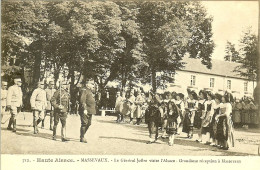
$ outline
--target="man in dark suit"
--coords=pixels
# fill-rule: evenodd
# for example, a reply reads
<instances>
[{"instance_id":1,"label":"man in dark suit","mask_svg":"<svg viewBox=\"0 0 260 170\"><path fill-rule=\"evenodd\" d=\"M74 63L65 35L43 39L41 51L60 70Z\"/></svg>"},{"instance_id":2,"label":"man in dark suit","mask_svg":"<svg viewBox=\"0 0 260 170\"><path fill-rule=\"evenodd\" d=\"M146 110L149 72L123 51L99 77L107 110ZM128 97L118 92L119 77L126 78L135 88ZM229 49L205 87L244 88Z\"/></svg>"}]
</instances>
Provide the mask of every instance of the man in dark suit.
<instances>
[{"instance_id":1,"label":"man in dark suit","mask_svg":"<svg viewBox=\"0 0 260 170\"><path fill-rule=\"evenodd\" d=\"M87 141L84 137L84 136L88 129L91 124L92 116L94 114L96 114L96 104L93 92L94 92L94 81L90 80L88 81L86 81L85 86L80 90L79 99L79 114L81 119L80 138L80 142L87 143Z\"/></svg>"}]
</instances>

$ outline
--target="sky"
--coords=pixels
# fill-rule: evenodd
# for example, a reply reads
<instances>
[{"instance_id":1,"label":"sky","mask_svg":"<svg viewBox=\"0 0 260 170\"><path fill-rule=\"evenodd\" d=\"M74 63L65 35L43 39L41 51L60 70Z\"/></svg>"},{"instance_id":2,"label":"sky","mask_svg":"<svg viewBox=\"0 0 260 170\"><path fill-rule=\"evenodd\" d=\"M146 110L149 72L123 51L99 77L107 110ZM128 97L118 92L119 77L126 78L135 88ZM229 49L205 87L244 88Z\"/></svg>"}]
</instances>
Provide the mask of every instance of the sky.
<instances>
[{"instance_id":1,"label":"sky","mask_svg":"<svg viewBox=\"0 0 260 170\"><path fill-rule=\"evenodd\" d=\"M208 15L213 16L212 29L213 35L213 39L216 45L216 46L212 55L212 59L217 59L224 60L226 42L229 41L235 44L237 49L238 47L239 41L242 37L243 33L248 27L252 27L253 33L258 34L258 12L259 8L258 5L258 1L203 1L202 4L206 7Z\"/></svg>"}]
</instances>

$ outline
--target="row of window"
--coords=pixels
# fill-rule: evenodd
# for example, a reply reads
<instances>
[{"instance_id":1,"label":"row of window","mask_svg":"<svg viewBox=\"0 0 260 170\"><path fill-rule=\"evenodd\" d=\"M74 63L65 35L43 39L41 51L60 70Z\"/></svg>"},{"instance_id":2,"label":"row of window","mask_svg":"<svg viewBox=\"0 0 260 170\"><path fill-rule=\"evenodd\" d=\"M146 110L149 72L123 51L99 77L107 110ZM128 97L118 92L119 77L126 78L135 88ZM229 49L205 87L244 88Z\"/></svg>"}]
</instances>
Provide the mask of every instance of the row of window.
<instances>
[{"instance_id":1,"label":"row of window","mask_svg":"<svg viewBox=\"0 0 260 170\"><path fill-rule=\"evenodd\" d=\"M215 78L210 78L209 85L210 88L214 88L215 84ZM192 75L191 76L191 84L189 85L194 86L196 85L196 76ZM248 90L248 82L244 82L244 91L247 92ZM227 80L227 89L230 89L231 91L231 80Z\"/></svg>"}]
</instances>

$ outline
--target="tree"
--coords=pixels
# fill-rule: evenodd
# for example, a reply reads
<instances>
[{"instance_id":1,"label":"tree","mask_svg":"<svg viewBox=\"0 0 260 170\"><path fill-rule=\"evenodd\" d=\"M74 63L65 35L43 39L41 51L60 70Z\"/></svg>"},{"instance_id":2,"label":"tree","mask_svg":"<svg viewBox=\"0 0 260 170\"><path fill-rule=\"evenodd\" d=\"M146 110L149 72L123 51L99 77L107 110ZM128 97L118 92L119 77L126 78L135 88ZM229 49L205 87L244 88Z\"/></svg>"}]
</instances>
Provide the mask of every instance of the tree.
<instances>
[{"instance_id":1,"label":"tree","mask_svg":"<svg viewBox=\"0 0 260 170\"><path fill-rule=\"evenodd\" d=\"M145 61L150 65L143 72L148 76L141 75L150 78L147 82L151 80L153 89L155 92L157 87L156 82L156 72L174 72L178 69L182 68L184 63L181 62L183 56L189 53L191 58L202 58L202 64L206 65L209 69L211 66L211 58L210 58L214 48L214 44L212 40L211 18L206 17L206 11L199 2L142 2L138 4L139 12L137 17L141 28L144 45L144 51L146 55Z\"/></svg>"},{"instance_id":2,"label":"tree","mask_svg":"<svg viewBox=\"0 0 260 170\"><path fill-rule=\"evenodd\" d=\"M240 58L239 56L239 52L236 50L235 45L235 44L230 43L232 42L227 41L226 47L225 50L226 54L224 58L225 60L226 61L239 62Z\"/></svg>"},{"instance_id":3,"label":"tree","mask_svg":"<svg viewBox=\"0 0 260 170\"><path fill-rule=\"evenodd\" d=\"M259 59L258 55L257 54L257 50L258 40L256 35L252 33L252 31L250 27L248 30L246 30L240 41L240 51L241 59L238 61L242 64L238 66L237 66L234 71L239 73L242 77L248 78L249 81L254 81L260 77L257 74L258 69L257 62Z\"/></svg>"}]
</instances>

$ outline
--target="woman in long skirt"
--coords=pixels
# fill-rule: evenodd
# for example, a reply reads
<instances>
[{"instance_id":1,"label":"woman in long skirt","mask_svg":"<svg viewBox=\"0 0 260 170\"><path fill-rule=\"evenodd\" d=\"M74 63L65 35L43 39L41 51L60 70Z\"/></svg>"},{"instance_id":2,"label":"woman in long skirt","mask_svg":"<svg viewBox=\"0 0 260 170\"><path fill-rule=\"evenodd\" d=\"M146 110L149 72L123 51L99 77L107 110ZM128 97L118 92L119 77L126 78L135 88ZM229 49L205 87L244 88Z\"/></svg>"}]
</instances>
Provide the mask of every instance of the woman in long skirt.
<instances>
[{"instance_id":1,"label":"woman in long skirt","mask_svg":"<svg viewBox=\"0 0 260 170\"><path fill-rule=\"evenodd\" d=\"M199 129L198 136L198 140L197 138L196 142L202 142L202 133L201 135L202 128L201 126L202 120L205 116L205 107L206 97L207 99L206 94L206 92L202 90L199 92L199 96L200 100L198 102L198 108L194 118L194 127L198 129Z\"/></svg>"},{"instance_id":2,"label":"woman in long skirt","mask_svg":"<svg viewBox=\"0 0 260 170\"><path fill-rule=\"evenodd\" d=\"M217 122L218 120L217 129L217 134L216 139L217 139L221 149L228 150L229 147L233 145L234 146L233 126L233 123L231 119L232 108L231 104L232 98L231 100L230 95L225 94L222 98L222 102L223 104L220 109L221 110L221 114L217 116Z\"/></svg>"},{"instance_id":3,"label":"woman in long skirt","mask_svg":"<svg viewBox=\"0 0 260 170\"><path fill-rule=\"evenodd\" d=\"M167 115L166 114L167 120L167 122L166 131L169 136L169 143L168 141L169 146L172 146L174 143L174 136L177 132L177 118L178 118L180 113L179 113L180 111L177 107L174 102L170 101L168 104Z\"/></svg>"},{"instance_id":4,"label":"woman in long skirt","mask_svg":"<svg viewBox=\"0 0 260 170\"><path fill-rule=\"evenodd\" d=\"M220 111L222 97L223 96L219 94L215 94L215 102L213 106L214 112L213 117L212 115L212 119L209 126L210 130L210 137L212 141L213 142L209 145L216 146L217 146L218 142L217 141L217 121L216 119L218 115L220 115L221 112Z\"/></svg>"},{"instance_id":5,"label":"woman in long skirt","mask_svg":"<svg viewBox=\"0 0 260 170\"><path fill-rule=\"evenodd\" d=\"M202 126L201 133L202 135L206 135L206 140L205 144L207 145L211 144L210 139L210 124L212 120L213 114L214 116L214 111L213 107L215 102L214 102L213 98L214 100L214 95L210 92L208 92L207 95L207 101L205 103L205 114L202 118Z\"/></svg>"},{"instance_id":6,"label":"woman in long skirt","mask_svg":"<svg viewBox=\"0 0 260 170\"><path fill-rule=\"evenodd\" d=\"M183 100L184 96L182 93L178 93L176 96L176 98L175 103L178 108L179 112L180 115L178 116L177 121L177 135L179 135L179 130L182 123L183 125L183 117L185 109L184 102Z\"/></svg>"},{"instance_id":7,"label":"woman in long skirt","mask_svg":"<svg viewBox=\"0 0 260 170\"><path fill-rule=\"evenodd\" d=\"M193 136L193 127L195 114L198 106L197 95L194 91L193 91L189 93L189 98L186 102L185 109L185 113L183 123L183 128L182 132L188 133L187 134L187 136L190 140Z\"/></svg>"}]
</instances>

